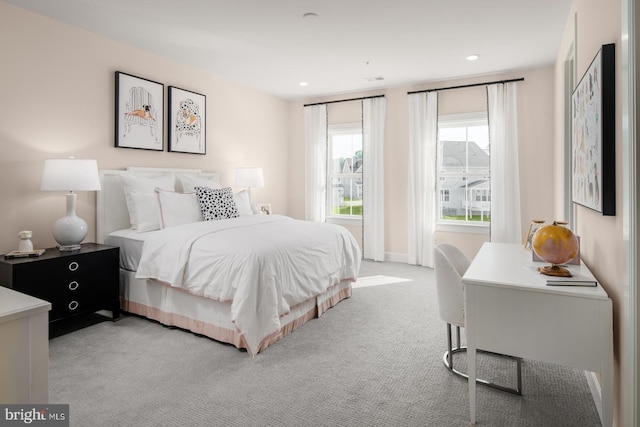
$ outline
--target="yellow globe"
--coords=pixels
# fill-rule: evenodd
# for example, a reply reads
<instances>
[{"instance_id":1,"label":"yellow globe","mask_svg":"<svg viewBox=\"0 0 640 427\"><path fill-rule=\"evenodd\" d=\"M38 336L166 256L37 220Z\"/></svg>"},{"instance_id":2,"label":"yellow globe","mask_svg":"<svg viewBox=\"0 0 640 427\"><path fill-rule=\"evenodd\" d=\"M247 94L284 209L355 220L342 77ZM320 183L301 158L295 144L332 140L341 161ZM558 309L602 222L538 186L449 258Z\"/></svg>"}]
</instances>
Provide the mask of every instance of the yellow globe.
<instances>
[{"instance_id":1,"label":"yellow globe","mask_svg":"<svg viewBox=\"0 0 640 427\"><path fill-rule=\"evenodd\" d=\"M532 239L532 247L534 251L541 259L554 265L567 263L578 255L579 247L579 243L577 238L571 230L565 227L557 225L546 225L536 231Z\"/></svg>"}]
</instances>

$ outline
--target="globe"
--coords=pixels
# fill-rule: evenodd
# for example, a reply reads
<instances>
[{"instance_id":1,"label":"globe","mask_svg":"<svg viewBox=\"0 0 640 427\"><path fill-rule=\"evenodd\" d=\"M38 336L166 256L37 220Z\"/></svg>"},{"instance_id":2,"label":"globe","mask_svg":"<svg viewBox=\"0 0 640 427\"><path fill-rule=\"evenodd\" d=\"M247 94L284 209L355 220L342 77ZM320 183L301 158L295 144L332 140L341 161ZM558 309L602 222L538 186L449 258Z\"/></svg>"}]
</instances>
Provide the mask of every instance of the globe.
<instances>
[{"instance_id":1,"label":"globe","mask_svg":"<svg viewBox=\"0 0 640 427\"><path fill-rule=\"evenodd\" d=\"M539 269L540 273L556 276L572 276L568 269L558 266L568 262L577 256L579 249L579 242L576 236L569 228L554 224L544 226L538 229L533 236L532 241L532 248L537 256L544 261L553 265Z\"/></svg>"}]
</instances>

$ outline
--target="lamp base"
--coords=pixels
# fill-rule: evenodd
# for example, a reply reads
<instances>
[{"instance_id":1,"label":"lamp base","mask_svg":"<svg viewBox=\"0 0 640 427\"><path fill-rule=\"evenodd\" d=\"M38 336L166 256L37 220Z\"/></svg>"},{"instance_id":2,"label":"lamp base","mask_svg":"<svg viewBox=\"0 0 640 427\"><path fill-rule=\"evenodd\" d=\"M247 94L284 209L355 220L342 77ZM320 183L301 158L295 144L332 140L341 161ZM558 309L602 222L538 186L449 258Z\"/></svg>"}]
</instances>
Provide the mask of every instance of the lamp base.
<instances>
[{"instance_id":1,"label":"lamp base","mask_svg":"<svg viewBox=\"0 0 640 427\"><path fill-rule=\"evenodd\" d=\"M80 250L81 249L81 245L79 244L74 244L72 245L59 245L58 248L61 252L72 251Z\"/></svg>"},{"instance_id":2,"label":"lamp base","mask_svg":"<svg viewBox=\"0 0 640 427\"><path fill-rule=\"evenodd\" d=\"M88 227L86 222L75 214L76 193L68 193L66 197L67 203L67 215L57 220L53 226L53 236L58 245L59 251L74 251L80 249L80 244L87 235Z\"/></svg>"}]
</instances>

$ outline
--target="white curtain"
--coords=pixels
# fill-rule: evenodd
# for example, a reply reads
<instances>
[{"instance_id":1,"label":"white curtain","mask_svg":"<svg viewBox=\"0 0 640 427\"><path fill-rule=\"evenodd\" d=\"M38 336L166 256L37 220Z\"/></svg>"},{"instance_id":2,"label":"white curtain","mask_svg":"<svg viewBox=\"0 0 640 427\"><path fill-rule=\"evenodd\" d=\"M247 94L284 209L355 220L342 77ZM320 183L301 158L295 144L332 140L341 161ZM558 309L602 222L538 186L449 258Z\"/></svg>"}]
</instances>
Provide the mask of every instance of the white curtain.
<instances>
[{"instance_id":1,"label":"white curtain","mask_svg":"<svg viewBox=\"0 0 640 427\"><path fill-rule=\"evenodd\" d=\"M364 99L362 103L363 113L363 258L378 261L384 261L385 252L384 247L384 134L386 106L386 99L382 97Z\"/></svg>"},{"instance_id":2,"label":"white curtain","mask_svg":"<svg viewBox=\"0 0 640 427\"><path fill-rule=\"evenodd\" d=\"M438 97L437 92L409 94L409 167L408 174L409 178L408 187L408 263L430 267L434 266L433 252L435 243L434 237L436 213L436 166Z\"/></svg>"},{"instance_id":3,"label":"white curtain","mask_svg":"<svg viewBox=\"0 0 640 427\"><path fill-rule=\"evenodd\" d=\"M309 106L305 107L305 219L310 221L321 222L325 222L326 212L326 185L327 129L327 113L326 104Z\"/></svg>"},{"instance_id":4,"label":"white curtain","mask_svg":"<svg viewBox=\"0 0 640 427\"><path fill-rule=\"evenodd\" d=\"M517 128L517 83L487 85L491 170L491 241L503 243L522 243L519 176Z\"/></svg>"}]
</instances>

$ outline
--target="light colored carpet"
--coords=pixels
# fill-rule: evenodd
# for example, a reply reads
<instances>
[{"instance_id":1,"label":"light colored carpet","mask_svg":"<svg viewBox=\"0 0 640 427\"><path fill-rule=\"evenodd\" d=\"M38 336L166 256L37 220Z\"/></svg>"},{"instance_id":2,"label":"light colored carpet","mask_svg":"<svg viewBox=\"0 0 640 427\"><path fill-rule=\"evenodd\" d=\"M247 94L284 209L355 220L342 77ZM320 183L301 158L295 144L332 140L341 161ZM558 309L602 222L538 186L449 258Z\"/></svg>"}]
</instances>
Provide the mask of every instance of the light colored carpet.
<instances>
[{"instance_id":1,"label":"light colored carpet","mask_svg":"<svg viewBox=\"0 0 640 427\"><path fill-rule=\"evenodd\" d=\"M353 296L297 330L254 358L234 347L180 330L167 328L142 318L126 315L118 322L104 322L50 340L50 403L70 403L71 426L435 426L468 426L467 382L449 373L441 364L446 342L445 324L438 317L432 270L403 264L364 262L360 276L386 276L410 281L354 289ZM478 424L482 426L599 426L599 420L583 372L527 360L523 365L524 396L520 397L479 386L477 402ZM515 369L511 361L486 357L479 362L479 372L490 379L513 385Z\"/></svg>"}]
</instances>

